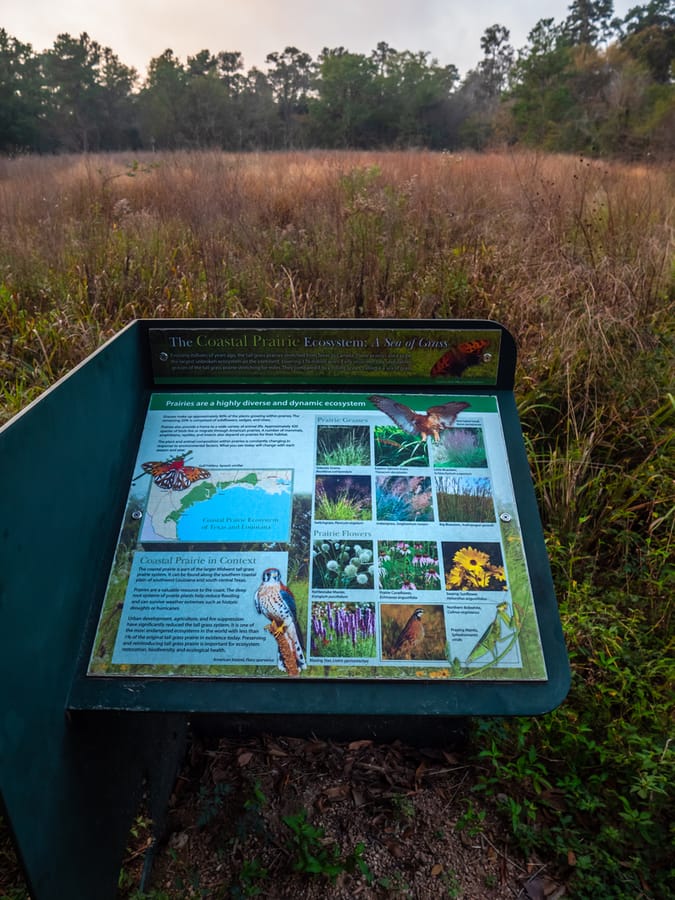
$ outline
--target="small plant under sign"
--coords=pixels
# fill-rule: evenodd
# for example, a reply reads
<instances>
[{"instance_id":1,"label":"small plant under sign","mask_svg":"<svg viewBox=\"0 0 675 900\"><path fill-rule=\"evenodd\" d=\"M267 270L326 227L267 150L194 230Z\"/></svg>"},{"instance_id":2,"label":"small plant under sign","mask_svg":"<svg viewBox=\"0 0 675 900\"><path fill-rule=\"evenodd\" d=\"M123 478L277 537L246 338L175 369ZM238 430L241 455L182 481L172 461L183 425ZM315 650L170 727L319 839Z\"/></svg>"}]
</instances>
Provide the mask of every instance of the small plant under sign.
<instances>
[{"instance_id":1,"label":"small plant under sign","mask_svg":"<svg viewBox=\"0 0 675 900\"><path fill-rule=\"evenodd\" d=\"M314 826L308 821L305 809L294 814L284 817L283 821L290 830L291 835L286 845L287 850L291 853L293 860L292 866L294 871L315 875L323 875L333 882L340 873L360 871L370 885L374 877L363 857L364 847L363 843L357 844L354 849L344 860L341 856L340 851L336 844L325 837L324 828Z\"/></svg>"}]
</instances>

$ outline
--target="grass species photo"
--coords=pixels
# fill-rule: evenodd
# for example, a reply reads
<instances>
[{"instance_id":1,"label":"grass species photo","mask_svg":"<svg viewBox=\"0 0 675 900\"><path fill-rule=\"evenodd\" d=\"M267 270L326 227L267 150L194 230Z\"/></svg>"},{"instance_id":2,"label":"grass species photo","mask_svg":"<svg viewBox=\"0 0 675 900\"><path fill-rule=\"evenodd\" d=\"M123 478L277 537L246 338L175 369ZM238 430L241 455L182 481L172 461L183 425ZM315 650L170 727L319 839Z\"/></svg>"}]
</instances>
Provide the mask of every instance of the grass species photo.
<instances>
[{"instance_id":1,"label":"grass species photo","mask_svg":"<svg viewBox=\"0 0 675 900\"><path fill-rule=\"evenodd\" d=\"M370 450L370 435L368 426L332 426L318 425L317 430L317 453L316 460L317 466L369 466L371 461Z\"/></svg>"},{"instance_id":2,"label":"grass species photo","mask_svg":"<svg viewBox=\"0 0 675 900\"><path fill-rule=\"evenodd\" d=\"M390 425L374 427L374 441L375 465L381 467L389 466L394 467L404 466L409 467L429 467L429 459L427 443L409 435L396 426Z\"/></svg>"},{"instance_id":3,"label":"grass species photo","mask_svg":"<svg viewBox=\"0 0 675 900\"><path fill-rule=\"evenodd\" d=\"M378 521L404 521L408 522L425 521L433 521L434 517L432 501L431 479L427 477L415 476L377 476L376 481L376 508Z\"/></svg>"},{"instance_id":4,"label":"grass species photo","mask_svg":"<svg viewBox=\"0 0 675 900\"><path fill-rule=\"evenodd\" d=\"M437 545L435 541L410 542L379 541L378 546L378 561L379 585L382 590L410 591L425 590L437 590L442 588Z\"/></svg>"},{"instance_id":5,"label":"grass species photo","mask_svg":"<svg viewBox=\"0 0 675 900\"><path fill-rule=\"evenodd\" d=\"M441 433L439 440L432 443L432 457L434 467L439 468L445 467L454 468L487 468L487 460L482 429L470 427L456 427Z\"/></svg>"},{"instance_id":6,"label":"grass species photo","mask_svg":"<svg viewBox=\"0 0 675 900\"><path fill-rule=\"evenodd\" d=\"M316 477L315 490L315 519L320 520L363 521L372 519L372 507L371 480L370 476L348 475L343 476L325 475Z\"/></svg>"},{"instance_id":7,"label":"grass species photo","mask_svg":"<svg viewBox=\"0 0 675 900\"><path fill-rule=\"evenodd\" d=\"M376 633L375 603L316 602L312 604L311 619L311 655L315 657L341 658L340 657L373 659L377 656Z\"/></svg>"},{"instance_id":8,"label":"grass species photo","mask_svg":"<svg viewBox=\"0 0 675 900\"><path fill-rule=\"evenodd\" d=\"M348 541L319 540L314 543L312 558L312 587L316 589L355 589L370 590L374 588L374 574L373 545L372 541L362 541L358 543Z\"/></svg>"},{"instance_id":9,"label":"grass species photo","mask_svg":"<svg viewBox=\"0 0 675 900\"><path fill-rule=\"evenodd\" d=\"M440 605L431 605L417 606L410 604L396 604L382 603L380 609L383 659L396 660L446 660L446 634L444 608Z\"/></svg>"},{"instance_id":10,"label":"grass species photo","mask_svg":"<svg viewBox=\"0 0 675 900\"><path fill-rule=\"evenodd\" d=\"M442 550L446 590L453 591L504 591L508 589L500 544L493 542L481 542L471 546L456 542L442 542Z\"/></svg>"},{"instance_id":11,"label":"grass species photo","mask_svg":"<svg viewBox=\"0 0 675 900\"><path fill-rule=\"evenodd\" d=\"M484 477L478 477L459 475L437 475L435 479L437 497L439 521L445 522L480 523L495 521L495 512L490 478Z\"/></svg>"}]
</instances>

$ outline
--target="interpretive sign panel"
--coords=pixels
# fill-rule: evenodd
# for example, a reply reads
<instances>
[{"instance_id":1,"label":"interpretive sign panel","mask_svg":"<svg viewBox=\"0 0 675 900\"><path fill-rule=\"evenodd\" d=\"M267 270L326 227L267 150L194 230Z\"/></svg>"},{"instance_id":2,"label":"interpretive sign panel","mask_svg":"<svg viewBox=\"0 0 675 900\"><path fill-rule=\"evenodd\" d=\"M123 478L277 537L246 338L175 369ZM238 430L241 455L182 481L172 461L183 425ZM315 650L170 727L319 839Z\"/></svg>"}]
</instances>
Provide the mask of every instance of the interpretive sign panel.
<instances>
[{"instance_id":1,"label":"interpretive sign panel","mask_svg":"<svg viewBox=\"0 0 675 900\"><path fill-rule=\"evenodd\" d=\"M88 668L89 676L137 676L338 679L448 679L545 681L547 676L497 397L489 393L463 393L454 386L436 393L290 391L155 393L151 396L129 493L128 503ZM397 381L429 379L436 363L450 352L443 366L461 368L445 334L446 347L409 349ZM353 348L340 359L352 358L352 368L370 373L371 355L357 356ZM223 352L207 371L230 377L230 356ZM153 353L166 353L168 331L153 339ZM396 340L414 340L402 330ZM495 365L494 357L475 365Z\"/></svg>"},{"instance_id":2,"label":"interpretive sign panel","mask_svg":"<svg viewBox=\"0 0 675 900\"><path fill-rule=\"evenodd\" d=\"M384 330L369 328L272 328L266 327L238 329L209 327L202 329L150 329L151 355L156 384L237 384L260 383L263 379L272 384L354 384L359 382L416 385L445 384L461 381L468 372L474 384L495 385L497 378L501 333L499 329L426 330L394 327Z\"/></svg>"}]
</instances>

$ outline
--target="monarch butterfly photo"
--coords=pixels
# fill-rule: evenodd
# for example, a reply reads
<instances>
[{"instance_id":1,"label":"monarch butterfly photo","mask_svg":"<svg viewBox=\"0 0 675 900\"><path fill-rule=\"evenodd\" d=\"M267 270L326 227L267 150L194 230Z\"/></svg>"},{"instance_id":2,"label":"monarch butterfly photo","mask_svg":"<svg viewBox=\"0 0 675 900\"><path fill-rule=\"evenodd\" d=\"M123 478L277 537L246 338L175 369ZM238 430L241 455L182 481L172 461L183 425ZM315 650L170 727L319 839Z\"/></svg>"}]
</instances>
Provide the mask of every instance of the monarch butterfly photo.
<instances>
[{"instance_id":1,"label":"monarch butterfly photo","mask_svg":"<svg viewBox=\"0 0 675 900\"><path fill-rule=\"evenodd\" d=\"M431 377L450 376L461 376L468 367L478 365L483 362L483 353L491 342L486 339L477 339L477 340L461 343L451 348L439 358L432 368L430 373Z\"/></svg>"},{"instance_id":2,"label":"monarch butterfly photo","mask_svg":"<svg viewBox=\"0 0 675 900\"><path fill-rule=\"evenodd\" d=\"M165 461L150 461L142 464L143 474L149 474L157 486L164 490L183 491L197 481L209 478L211 473L206 469L195 466L185 466L185 458L190 455L191 451Z\"/></svg>"}]
</instances>

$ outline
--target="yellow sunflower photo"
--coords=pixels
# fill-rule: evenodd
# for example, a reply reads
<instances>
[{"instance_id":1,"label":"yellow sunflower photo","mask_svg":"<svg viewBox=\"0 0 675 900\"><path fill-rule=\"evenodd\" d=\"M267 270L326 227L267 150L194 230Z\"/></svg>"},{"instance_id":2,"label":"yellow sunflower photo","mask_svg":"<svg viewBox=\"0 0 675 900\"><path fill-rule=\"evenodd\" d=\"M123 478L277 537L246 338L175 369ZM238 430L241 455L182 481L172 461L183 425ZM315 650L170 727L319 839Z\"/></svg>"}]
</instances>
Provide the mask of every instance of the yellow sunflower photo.
<instances>
[{"instance_id":1,"label":"yellow sunflower photo","mask_svg":"<svg viewBox=\"0 0 675 900\"><path fill-rule=\"evenodd\" d=\"M474 546L455 542L443 542L442 547L446 590L457 591L500 591L508 589L500 544L492 542Z\"/></svg>"}]
</instances>

